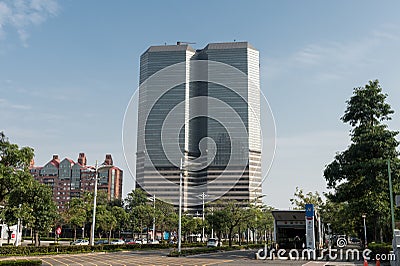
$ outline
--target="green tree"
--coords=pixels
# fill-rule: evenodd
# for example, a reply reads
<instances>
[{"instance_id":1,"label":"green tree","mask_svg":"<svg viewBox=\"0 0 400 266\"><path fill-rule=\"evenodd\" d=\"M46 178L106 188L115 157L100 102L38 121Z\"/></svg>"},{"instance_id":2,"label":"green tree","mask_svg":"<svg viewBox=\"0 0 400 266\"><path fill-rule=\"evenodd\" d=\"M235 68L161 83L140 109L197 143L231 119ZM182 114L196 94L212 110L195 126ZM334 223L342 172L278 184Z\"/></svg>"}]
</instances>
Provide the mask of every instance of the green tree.
<instances>
[{"instance_id":1,"label":"green tree","mask_svg":"<svg viewBox=\"0 0 400 266\"><path fill-rule=\"evenodd\" d=\"M193 239L189 237L194 234L197 235L201 230L201 219L200 219L197 217L192 217L194 216L187 214L189 213L184 213L182 216L182 235L186 237L183 238L187 239L193 240Z\"/></svg>"},{"instance_id":2,"label":"green tree","mask_svg":"<svg viewBox=\"0 0 400 266\"><path fill-rule=\"evenodd\" d=\"M8 139L2 131L0 133L0 203L4 203L5 197L11 193L11 191L29 181L31 177L28 170L29 165L33 158L34 153L32 148L28 147L19 148L18 145L10 143Z\"/></svg>"},{"instance_id":3,"label":"green tree","mask_svg":"<svg viewBox=\"0 0 400 266\"><path fill-rule=\"evenodd\" d=\"M65 221L73 227L74 231L74 240L76 240L77 236L77 227L84 227L85 225L87 215L87 211L88 207L83 199L84 198L74 198L69 201L68 209L64 212Z\"/></svg>"},{"instance_id":4,"label":"green tree","mask_svg":"<svg viewBox=\"0 0 400 266\"><path fill-rule=\"evenodd\" d=\"M343 211L341 215L346 217L348 224L353 225L353 229L361 228L362 224L361 216L364 212L367 216L368 240L390 241L391 236L390 219L390 204L387 165L387 160L391 161L393 169L394 191L398 193L400 184L399 175L398 142L395 138L398 132L389 130L384 121L390 120L394 112L386 101L387 95L383 93L378 81L371 81L364 87L355 88L352 97L347 102L347 108L341 120L345 123L349 123L352 128L350 133L351 139L350 145L345 151L337 153L333 161L324 169L324 176L327 182L327 186L332 192L326 196L335 204L342 203Z\"/></svg>"},{"instance_id":5,"label":"green tree","mask_svg":"<svg viewBox=\"0 0 400 266\"><path fill-rule=\"evenodd\" d=\"M147 204L142 204L144 205L139 205L133 208L130 213L129 215L131 224L131 227L134 228L139 229L141 236L143 233L143 229L145 225L146 228L147 239L149 238L149 234L148 233L150 228L151 228L153 221L153 207Z\"/></svg>"},{"instance_id":6,"label":"green tree","mask_svg":"<svg viewBox=\"0 0 400 266\"><path fill-rule=\"evenodd\" d=\"M113 229L117 226L117 221L115 217L112 213L112 212L108 210L106 205L98 205L96 209L96 229L98 229L107 233L109 243L112 233Z\"/></svg>"},{"instance_id":7,"label":"green tree","mask_svg":"<svg viewBox=\"0 0 400 266\"><path fill-rule=\"evenodd\" d=\"M125 207L128 212L130 212L134 207L146 204L148 202L148 198L146 193L142 190L140 189L136 189L134 190L133 190L129 193L124 201L125 203Z\"/></svg>"},{"instance_id":8,"label":"green tree","mask_svg":"<svg viewBox=\"0 0 400 266\"><path fill-rule=\"evenodd\" d=\"M324 203L321 196L320 195L316 190L315 193L314 193L310 191L304 195L304 191L298 187L296 187L296 190L294 194L294 198L291 198L290 201L296 210L304 210L306 204L313 204L315 207L315 209L319 210L323 207Z\"/></svg>"},{"instance_id":9,"label":"green tree","mask_svg":"<svg viewBox=\"0 0 400 266\"><path fill-rule=\"evenodd\" d=\"M31 177L31 179L22 186L12 190L8 197L6 207L6 213L5 218L7 223L15 223L18 218L22 220L24 224L33 229L35 237L35 246L39 246L39 233L46 233L50 231L58 215L57 209L52 197L52 190L47 186L39 183Z\"/></svg>"},{"instance_id":10,"label":"green tree","mask_svg":"<svg viewBox=\"0 0 400 266\"><path fill-rule=\"evenodd\" d=\"M236 201L230 201L227 203L217 202L212 203L216 206L214 208L213 214L207 216L207 222L213 225L217 233L218 238L221 239L222 232L226 230L228 232L229 246L232 246L232 244L234 229L238 227L242 222L247 221L251 217L253 213L247 209L251 206L243 207L243 205Z\"/></svg>"},{"instance_id":11,"label":"green tree","mask_svg":"<svg viewBox=\"0 0 400 266\"><path fill-rule=\"evenodd\" d=\"M18 145L10 143L8 139L3 132L0 132L0 203L4 205L5 209L3 215L5 222L9 224L15 224L19 218L24 224L32 228L35 233L35 245L39 245L39 241L38 236L40 232L49 232L57 217L57 210L52 198L52 192L49 187L38 183L30 174L28 168L34 156L33 149L28 147L19 148Z\"/></svg>"},{"instance_id":12,"label":"green tree","mask_svg":"<svg viewBox=\"0 0 400 266\"><path fill-rule=\"evenodd\" d=\"M170 232L177 229L178 221L178 216L172 204L170 204L160 200L156 200L156 224L160 231L162 232L166 231L170 231Z\"/></svg>"},{"instance_id":13,"label":"green tree","mask_svg":"<svg viewBox=\"0 0 400 266\"><path fill-rule=\"evenodd\" d=\"M112 206L111 210L110 210L116 221L115 229L118 230L118 237L121 238L121 231L122 231L127 227L128 219L128 214L123 207L118 206L114 205L116 206Z\"/></svg>"}]
</instances>

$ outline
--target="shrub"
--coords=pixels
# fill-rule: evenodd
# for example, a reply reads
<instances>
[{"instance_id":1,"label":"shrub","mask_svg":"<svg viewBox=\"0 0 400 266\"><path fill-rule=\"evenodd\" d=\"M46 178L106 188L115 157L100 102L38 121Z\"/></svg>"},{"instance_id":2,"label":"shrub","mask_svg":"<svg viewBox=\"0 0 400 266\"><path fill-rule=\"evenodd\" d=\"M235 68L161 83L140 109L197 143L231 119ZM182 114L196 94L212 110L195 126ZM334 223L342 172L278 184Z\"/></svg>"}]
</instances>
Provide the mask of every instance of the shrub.
<instances>
[{"instance_id":1,"label":"shrub","mask_svg":"<svg viewBox=\"0 0 400 266\"><path fill-rule=\"evenodd\" d=\"M391 244L385 243L369 243L368 246L368 250L369 248L372 252L372 254L370 254L370 257L374 259L377 254L383 255L381 254L389 255L392 250L393 249Z\"/></svg>"},{"instance_id":2,"label":"shrub","mask_svg":"<svg viewBox=\"0 0 400 266\"><path fill-rule=\"evenodd\" d=\"M53 254L62 253L82 253L96 251L94 252L103 251L126 250L151 249L158 249L169 248L173 246L166 244L156 244L128 245L107 245L83 246L74 245L74 246L53 245L36 247L34 246L22 246L14 247L16 246L0 247L0 255L6 256L17 255L33 255L46 254L55 253Z\"/></svg>"},{"instance_id":3,"label":"shrub","mask_svg":"<svg viewBox=\"0 0 400 266\"><path fill-rule=\"evenodd\" d=\"M4 261L0 261L0 265L11 265L28 266L38 266L42 265L42 261L40 260L14 260L16 261L8 260L2 260Z\"/></svg>"},{"instance_id":4,"label":"shrub","mask_svg":"<svg viewBox=\"0 0 400 266\"><path fill-rule=\"evenodd\" d=\"M189 249L185 249L181 250L181 256L185 256L198 254L211 253L215 252L224 251L236 250L241 248L243 247L237 246L233 246L231 247L227 246L224 246L220 247L205 247ZM180 255L179 254L177 250L174 250L170 252L169 256L175 257Z\"/></svg>"}]
</instances>

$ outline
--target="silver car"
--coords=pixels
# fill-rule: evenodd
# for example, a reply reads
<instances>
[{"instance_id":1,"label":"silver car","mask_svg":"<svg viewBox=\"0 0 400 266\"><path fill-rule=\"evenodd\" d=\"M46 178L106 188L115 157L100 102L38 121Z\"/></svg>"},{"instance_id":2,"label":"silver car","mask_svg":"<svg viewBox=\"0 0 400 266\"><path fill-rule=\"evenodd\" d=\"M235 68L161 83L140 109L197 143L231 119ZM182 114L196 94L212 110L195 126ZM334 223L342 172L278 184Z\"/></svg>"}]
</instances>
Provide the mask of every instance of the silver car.
<instances>
[{"instance_id":1,"label":"silver car","mask_svg":"<svg viewBox=\"0 0 400 266\"><path fill-rule=\"evenodd\" d=\"M208 239L207 243L207 247L217 247L218 245L218 240L214 238L209 238L211 239Z\"/></svg>"},{"instance_id":2,"label":"silver car","mask_svg":"<svg viewBox=\"0 0 400 266\"><path fill-rule=\"evenodd\" d=\"M89 245L89 241L84 239L77 239L76 241L72 242L71 241L71 245Z\"/></svg>"},{"instance_id":3,"label":"silver car","mask_svg":"<svg viewBox=\"0 0 400 266\"><path fill-rule=\"evenodd\" d=\"M118 239L116 240L111 241L111 244L114 245L121 245L126 243L121 239Z\"/></svg>"}]
</instances>

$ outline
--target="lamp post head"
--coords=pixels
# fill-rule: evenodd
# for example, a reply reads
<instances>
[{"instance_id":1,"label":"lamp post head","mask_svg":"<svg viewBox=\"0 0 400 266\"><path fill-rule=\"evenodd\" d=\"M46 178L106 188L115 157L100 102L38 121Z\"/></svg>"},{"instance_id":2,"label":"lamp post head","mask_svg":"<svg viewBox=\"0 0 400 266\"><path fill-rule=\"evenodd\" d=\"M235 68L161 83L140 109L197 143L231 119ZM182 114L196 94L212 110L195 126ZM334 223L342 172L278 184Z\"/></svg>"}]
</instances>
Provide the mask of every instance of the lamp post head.
<instances>
[{"instance_id":1,"label":"lamp post head","mask_svg":"<svg viewBox=\"0 0 400 266\"><path fill-rule=\"evenodd\" d=\"M362 214L362 218L366 219L364 218L366 218L366 214Z\"/></svg>"}]
</instances>

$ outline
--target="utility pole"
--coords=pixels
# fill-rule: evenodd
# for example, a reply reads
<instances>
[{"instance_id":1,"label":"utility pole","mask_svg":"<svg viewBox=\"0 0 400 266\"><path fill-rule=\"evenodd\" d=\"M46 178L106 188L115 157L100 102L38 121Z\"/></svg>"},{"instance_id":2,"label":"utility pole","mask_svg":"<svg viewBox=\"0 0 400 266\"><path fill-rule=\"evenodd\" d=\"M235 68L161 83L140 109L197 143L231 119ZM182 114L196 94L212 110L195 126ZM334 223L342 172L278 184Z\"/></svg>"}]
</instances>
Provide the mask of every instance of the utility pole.
<instances>
[{"instance_id":1,"label":"utility pole","mask_svg":"<svg viewBox=\"0 0 400 266\"><path fill-rule=\"evenodd\" d=\"M154 194L153 196L148 199L152 201L153 201L153 242L156 238L155 227L155 209L156 195Z\"/></svg>"},{"instance_id":2,"label":"utility pole","mask_svg":"<svg viewBox=\"0 0 400 266\"><path fill-rule=\"evenodd\" d=\"M205 192L201 192L203 193L197 197L200 197L202 200L202 242L206 241L205 240L205 229L204 225L205 219L205 198L209 196L210 195L205 194Z\"/></svg>"},{"instance_id":3,"label":"utility pole","mask_svg":"<svg viewBox=\"0 0 400 266\"><path fill-rule=\"evenodd\" d=\"M98 173L98 164L96 159L95 170L94 186L94 190L93 207L93 212L91 234L90 245L93 246L94 246L95 227L96 206L97 194Z\"/></svg>"},{"instance_id":4,"label":"utility pole","mask_svg":"<svg viewBox=\"0 0 400 266\"><path fill-rule=\"evenodd\" d=\"M179 214L178 231L178 253L180 256L181 252L181 226L182 208L182 175L183 175L182 171L183 171L182 159L181 157L180 168L180 177L179 194Z\"/></svg>"}]
</instances>

